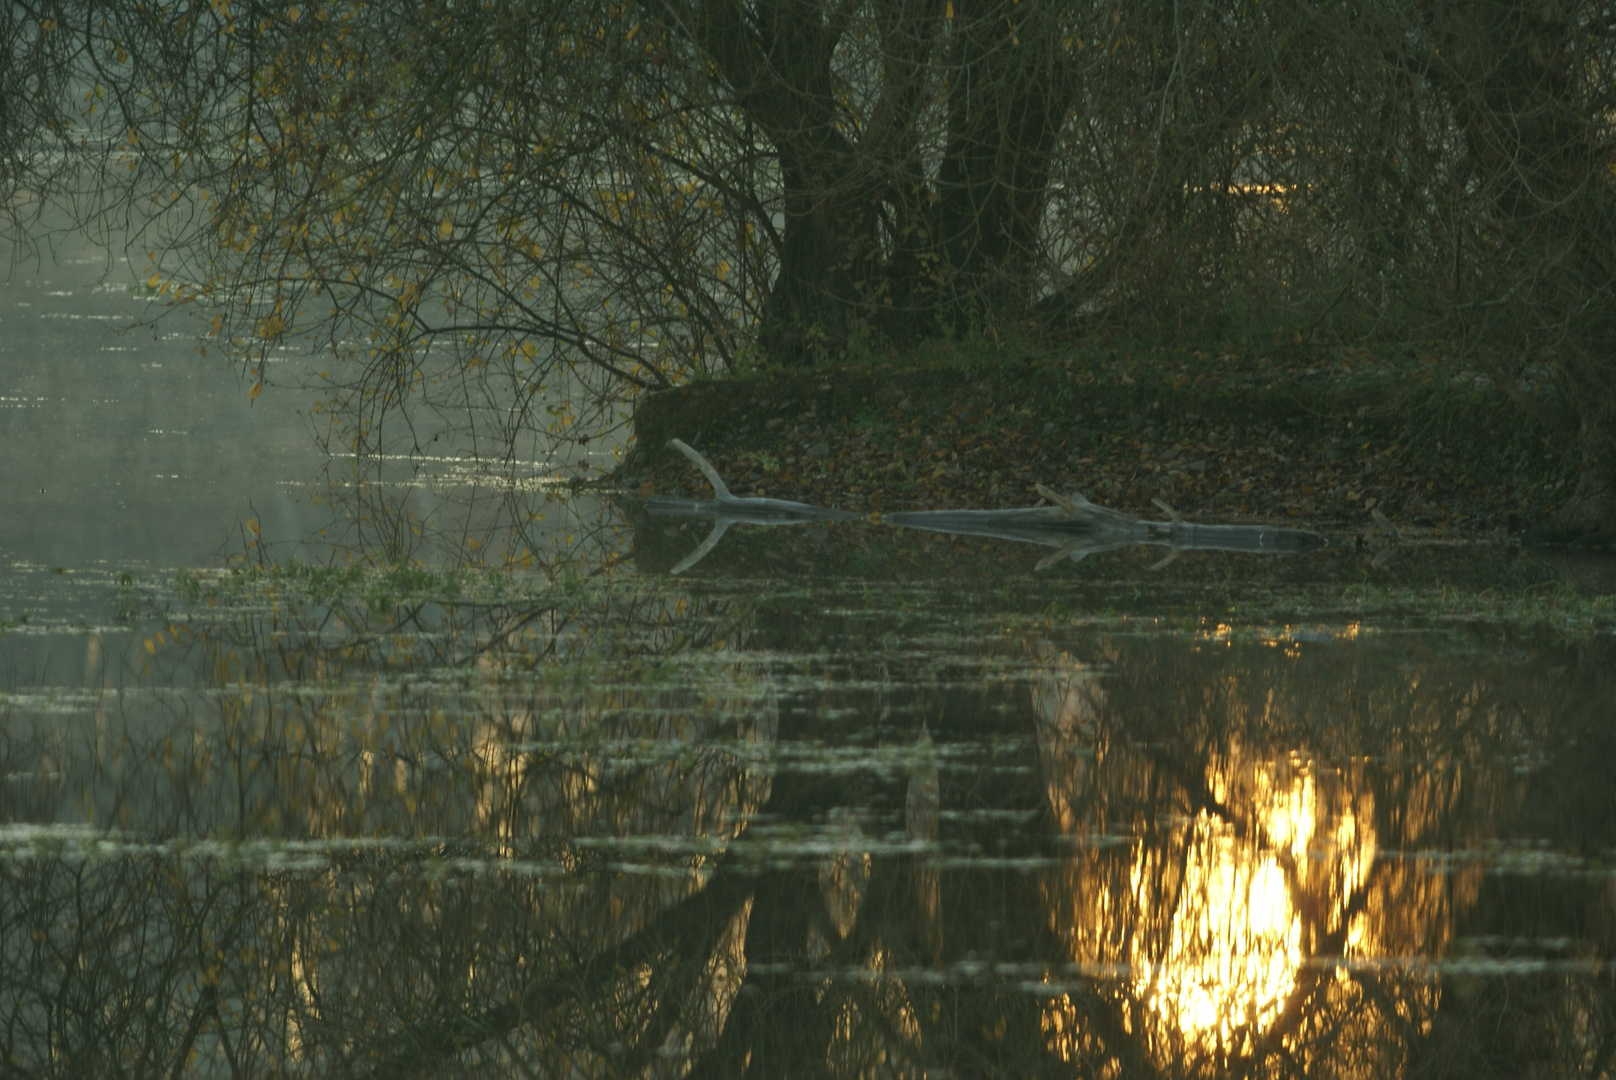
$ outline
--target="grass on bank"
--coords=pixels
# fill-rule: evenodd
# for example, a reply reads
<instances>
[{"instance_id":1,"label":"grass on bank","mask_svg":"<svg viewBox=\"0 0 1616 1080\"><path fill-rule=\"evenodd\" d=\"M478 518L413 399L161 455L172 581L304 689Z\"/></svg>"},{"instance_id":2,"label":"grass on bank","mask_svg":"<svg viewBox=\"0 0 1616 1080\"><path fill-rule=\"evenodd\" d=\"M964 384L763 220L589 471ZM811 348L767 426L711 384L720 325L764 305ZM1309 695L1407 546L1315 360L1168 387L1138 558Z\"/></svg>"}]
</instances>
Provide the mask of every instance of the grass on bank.
<instances>
[{"instance_id":1,"label":"grass on bank","mask_svg":"<svg viewBox=\"0 0 1616 1080\"><path fill-rule=\"evenodd\" d=\"M1574 476L1575 451L1501 393L1485 373L1456 367L1438 353L1282 346L1267 351L1032 346L940 340L903 355L855 356L839 369L757 370L741 377L698 383L642 399L635 417L636 443L614 479L630 486L651 481L660 491L690 480L663 448L673 436L700 446L737 486L789 498L843 498L837 505L876 510L921 505L1013 505L1024 502L1034 480L1068 485L1124 508L1148 508L1154 496L1237 520L1292 519L1342 522L1378 506L1413 525L1449 525L1472 533L1523 528L1551 510ZM1551 384L1526 386L1548 409L1559 406Z\"/></svg>"}]
</instances>

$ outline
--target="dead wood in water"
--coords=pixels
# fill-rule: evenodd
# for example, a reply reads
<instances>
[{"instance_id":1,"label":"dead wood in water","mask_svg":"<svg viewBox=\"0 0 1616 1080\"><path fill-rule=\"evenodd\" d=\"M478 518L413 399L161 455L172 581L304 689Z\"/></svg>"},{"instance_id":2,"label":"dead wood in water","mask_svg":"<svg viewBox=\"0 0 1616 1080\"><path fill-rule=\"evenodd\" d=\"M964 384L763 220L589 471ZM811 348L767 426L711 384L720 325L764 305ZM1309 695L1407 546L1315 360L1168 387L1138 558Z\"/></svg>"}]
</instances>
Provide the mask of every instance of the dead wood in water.
<instances>
[{"instance_id":1,"label":"dead wood in water","mask_svg":"<svg viewBox=\"0 0 1616 1080\"><path fill-rule=\"evenodd\" d=\"M1093 553L1132 545L1153 545L1171 548L1170 554L1153 568L1160 568L1187 550L1213 550L1276 554L1317 550L1327 545L1323 536L1309 531L1245 525L1200 525L1184 522L1166 503L1156 502L1172 516L1168 522L1136 519L1118 511L1093 504L1076 492L1066 497L1038 484L1038 492L1053 506L1003 510L928 511L890 514L884 520L907 527L963 535L979 535L1058 548L1034 567L1040 571L1065 557L1077 562Z\"/></svg>"},{"instance_id":2,"label":"dead wood in water","mask_svg":"<svg viewBox=\"0 0 1616 1080\"><path fill-rule=\"evenodd\" d=\"M1153 568L1163 567L1185 550L1211 550L1279 554L1317 550L1327 545L1323 536L1310 531L1246 525L1198 525L1186 522L1165 502L1155 501L1170 517L1170 521L1147 521L1093 503L1080 494L1062 495L1040 484L1037 489L1051 506L997 510L957 510L902 512L882 516L881 522L927 531L989 537L1057 548L1035 566L1039 571L1066 557L1076 562L1096 552L1137 544L1169 547L1169 555ZM692 461L712 485L716 498L709 500L650 496L643 504L651 516L711 517L715 528L694 551L669 571L676 574L693 567L714 548L732 523L773 526L859 520L861 515L781 499L734 496L711 463L700 453L677 438L669 443Z\"/></svg>"},{"instance_id":3,"label":"dead wood in water","mask_svg":"<svg viewBox=\"0 0 1616 1080\"><path fill-rule=\"evenodd\" d=\"M668 571L676 575L696 564L714 548L731 525L738 523L771 526L796 525L832 521L856 520L858 515L843 511L830 510L799 502L759 497L738 497L731 494L726 483L703 455L678 438L668 444L692 461L713 487L715 497L711 500L665 497L648 497L643 504L651 516L711 517L715 526L698 548Z\"/></svg>"}]
</instances>

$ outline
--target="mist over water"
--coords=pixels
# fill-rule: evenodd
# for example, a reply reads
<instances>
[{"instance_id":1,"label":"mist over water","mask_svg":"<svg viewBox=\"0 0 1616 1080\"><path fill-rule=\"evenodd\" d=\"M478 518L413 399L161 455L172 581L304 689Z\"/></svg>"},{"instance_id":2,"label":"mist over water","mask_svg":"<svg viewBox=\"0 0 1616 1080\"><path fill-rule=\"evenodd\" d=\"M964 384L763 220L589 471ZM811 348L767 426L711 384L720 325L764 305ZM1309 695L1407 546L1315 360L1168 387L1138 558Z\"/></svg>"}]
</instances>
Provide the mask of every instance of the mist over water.
<instances>
[{"instance_id":1,"label":"mist over water","mask_svg":"<svg viewBox=\"0 0 1616 1080\"><path fill-rule=\"evenodd\" d=\"M118 580L218 568L243 557L324 562L341 559L454 561L470 536L502 527L516 513L530 531L566 534L577 526L549 497L584 459L596 473L613 459L612 443L573 447L529 461L480 461L417 427L416 440L360 460L347 452L309 357L286 349L269 361L266 390L250 397L251 380L205 341L206 319L153 295L123 249L103 247L69 233L36 255L0 252L8 271L0 284L0 617L12 622L31 612L34 626L66 618L98 624L111 617Z\"/></svg>"},{"instance_id":2,"label":"mist over water","mask_svg":"<svg viewBox=\"0 0 1616 1080\"><path fill-rule=\"evenodd\" d=\"M188 312L169 312L142 287L125 253L70 239L40 259L5 260L10 272L0 284L0 388L6 467L0 471L0 497L7 509L0 521L0 559L74 567L127 563L172 568L216 559L248 516L256 516L271 536L298 540L316 521L301 491L320 463L305 414L316 398L290 389L249 400L245 379L216 352L209 358L198 353L199 324Z\"/></svg>"}]
</instances>

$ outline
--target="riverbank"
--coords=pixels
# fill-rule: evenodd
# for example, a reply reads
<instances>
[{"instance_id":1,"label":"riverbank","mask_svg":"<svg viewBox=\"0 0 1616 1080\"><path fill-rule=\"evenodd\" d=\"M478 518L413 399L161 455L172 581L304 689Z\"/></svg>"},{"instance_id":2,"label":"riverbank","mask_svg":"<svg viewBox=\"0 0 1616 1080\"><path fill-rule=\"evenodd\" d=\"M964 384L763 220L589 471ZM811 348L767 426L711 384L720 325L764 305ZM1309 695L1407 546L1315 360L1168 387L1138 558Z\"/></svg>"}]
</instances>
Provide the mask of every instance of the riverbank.
<instances>
[{"instance_id":1,"label":"riverbank","mask_svg":"<svg viewBox=\"0 0 1616 1080\"><path fill-rule=\"evenodd\" d=\"M974 356L945 350L908 366L769 373L742 379L699 383L642 398L635 416L635 443L610 481L637 493L706 495L707 483L667 442L680 437L706 454L737 495L769 495L864 513L913 509L1036 505L1039 482L1137 515L1160 517L1157 498L1194 520L1280 524L1338 531L1371 528L1377 511L1399 529L1454 536L1506 536L1529 528L1552 510L1574 479L1574 457L1481 376L1415 360L1393 364L1350 351L1284 357L1185 353Z\"/></svg>"}]
</instances>

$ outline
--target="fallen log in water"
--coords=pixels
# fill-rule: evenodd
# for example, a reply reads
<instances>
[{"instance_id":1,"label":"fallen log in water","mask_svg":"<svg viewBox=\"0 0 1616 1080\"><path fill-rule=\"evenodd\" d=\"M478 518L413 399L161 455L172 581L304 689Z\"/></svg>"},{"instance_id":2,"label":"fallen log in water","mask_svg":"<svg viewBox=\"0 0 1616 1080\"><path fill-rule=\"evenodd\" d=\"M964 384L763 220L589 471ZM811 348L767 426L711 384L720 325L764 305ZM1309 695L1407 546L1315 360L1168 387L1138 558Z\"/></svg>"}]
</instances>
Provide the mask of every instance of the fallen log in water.
<instances>
[{"instance_id":1,"label":"fallen log in water","mask_svg":"<svg viewBox=\"0 0 1616 1080\"><path fill-rule=\"evenodd\" d=\"M1052 506L1003 510L958 510L901 512L881 516L882 522L921 530L1033 543L1058 549L1035 566L1039 571L1066 557L1076 562L1095 552L1136 545L1169 547L1170 553L1153 568L1164 566L1184 550L1213 550L1276 554L1311 551L1326 547L1325 537L1311 531L1247 525L1200 525L1184 522L1168 504L1154 500L1170 516L1168 521L1143 520L1091 502L1078 493L1066 497L1039 484L1037 490ZM644 505L650 515L712 517L715 527L698 548L669 571L676 574L690 568L713 549L732 523L774 526L860 519L860 515L786 500L733 496L713 466L697 451L675 438L669 444L690 459L714 487L714 500L661 497L646 498Z\"/></svg>"},{"instance_id":2,"label":"fallen log in water","mask_svg":"<svg viewBox=\"0 0 1616 1080\"><path fill-rule=\"evenodd\" d=\"M977 535L1054 547L1059 550L1036 565L1041 570L1065 557L1077 562L1095 552L1136 545L1156 545L1173 549L1161 567L1185 550L1214 550L1277 554L1317 550L1327 545L1324 537L1311 531L1240 525L1199 525L1183 521L1169 506L1156 499L1172 520L1154 521L1133 518L1121 512L1094 504L1079 494L1063 496L1039 484L1037 491L1054 505L1022 509L901 512L883 516L884 521L906 527L962 535Z\"/></svg>"},{"instance_id":3,"label":"fallen log in water","mask_svg":"<svg viewBox=\"0 0 1616 1080\"><path fill-rule=\"evenodd\" d=\"M715 496L712 500L669 497L651 497L644 500L645 510L652 516L711 517L715 526L698 548L669 570L671 574L677 574L695 565L716 546L730 526L737 523L770 526L796 525L832 521L858 520L861 515L817 507L804 503L770 498L738 497L731 494L726 484L705 457L681 440L673 439L669 443L693 462L713 487Z\"/></svg>"}]
</instances>

